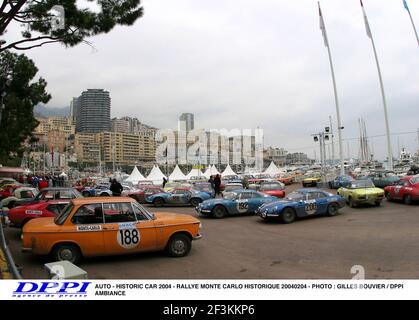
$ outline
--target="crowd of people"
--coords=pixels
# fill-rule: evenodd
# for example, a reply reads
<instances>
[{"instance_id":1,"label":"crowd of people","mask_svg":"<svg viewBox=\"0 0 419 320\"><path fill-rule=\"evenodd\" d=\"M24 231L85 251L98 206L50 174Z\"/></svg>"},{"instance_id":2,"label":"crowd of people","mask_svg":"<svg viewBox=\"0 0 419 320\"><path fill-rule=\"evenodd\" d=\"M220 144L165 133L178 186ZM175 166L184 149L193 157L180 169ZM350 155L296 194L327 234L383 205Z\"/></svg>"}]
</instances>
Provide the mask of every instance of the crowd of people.
<instances>
[{"instance_id":1,"label":"crowd of people","mask_svg":"<svg viewBox=\"0 0 419 320\"><path fill-rule=\"evenodd\" d=\"M47 174L43 175L34 175L30 174L26 176L22 175L18 176L16 180L20 183L25 184L29 184L33 186L35 188L42 189L48 187L63 187L67 184L66 183L67 180L65 176L59 175Z\"/></svg>"}]
</instances>

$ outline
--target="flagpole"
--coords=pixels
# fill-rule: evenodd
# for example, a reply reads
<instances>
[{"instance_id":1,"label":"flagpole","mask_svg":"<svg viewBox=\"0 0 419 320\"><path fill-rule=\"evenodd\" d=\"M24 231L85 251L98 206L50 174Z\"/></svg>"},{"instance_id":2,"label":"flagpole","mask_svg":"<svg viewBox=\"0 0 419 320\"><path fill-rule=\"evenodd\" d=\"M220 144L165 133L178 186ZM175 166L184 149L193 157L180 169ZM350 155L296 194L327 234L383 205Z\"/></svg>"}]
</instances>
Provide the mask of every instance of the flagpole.
<instances>
[{"instance_id":1,"label":"flagpole","mask_svg":"<svg viewBox=\"0 0 419 320\"><path fill-rule=\"evenodd\" d=\"M386 131L387 144L388 154L388 162L389 170L393 170L393 156L392 151L390 131L388 118L387 105L383 82L382 77L381 70L376 49L375 44L368 21L365 10L363 5L362 0L360 1L364 16L367 34L371 41L374 53L378 74L379 78L380 86L382 97L384 112L385 123Z\"/></svg>"},{"instance_id":2,"label":"flagpole","mask_svg":"<svg viewBox=\"0 0 419 320\"><path fill-rule=\"evenodd\" d=\"M417 31L413 20L412 16L410 12L410 10L407 10L411 21L414 32L419 46L419 39Z\"/></svg>"},{"instance_id":3,"label":"flagpole","mask_svg":"<svg viewBox=\"0 0 419 320\"><path fill-rule=\"evenodd\" d=\"M318 2L320 18L321 28L324 33L324 38L328 53L331 72L332 76L334 93L336 110L337 117L338 131L339 152L340 164L340 174L344 176L344 160L343 156L342 135L342 129L340 113L339 102L338 98L336 81L333 62L330 47L328 41L327 34L324 23L323 17L321 12L320 3Z\"/></svg>"}]
</instances>

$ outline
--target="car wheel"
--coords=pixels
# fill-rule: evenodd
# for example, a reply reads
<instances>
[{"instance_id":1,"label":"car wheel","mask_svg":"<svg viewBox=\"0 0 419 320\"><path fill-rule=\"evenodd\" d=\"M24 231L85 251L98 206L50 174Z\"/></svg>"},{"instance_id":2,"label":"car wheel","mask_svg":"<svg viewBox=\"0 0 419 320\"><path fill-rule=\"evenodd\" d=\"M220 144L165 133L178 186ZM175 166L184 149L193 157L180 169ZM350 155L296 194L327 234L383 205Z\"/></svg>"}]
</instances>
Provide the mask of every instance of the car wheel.
<instances>
[{"instance_id":1,"label":"car wheel","mask_svg":"<svg viewBox=\"0 0 419 320\"><path fill-rule=\"evenodd\" d=\"M403 199L405 204L408 205L412 204L412 197L409 195L405 195Z\"/></svg>"},{"instance_id":2,"label":"car wheel","mask_svg":"<svg viewBox=\"0 0 419 320\"><path fill-rule=\"evenodd\" d=\"M52 256L55 261L69 261L72 263L76 264L80 261L82 256L79 247L73 244L69 244L63 243L65 244L59 244L55 246L52 252Z\"/></svg>"},{"instance_id":3,"label":"car wheel","mask_svg":"<svg viewBox=\"0 0 419 320\"><path fill-rule=\"evenodd\" d=\"M281 219L283 223L288 224L294 222L296 218L296 215L294 209L288 207L284 209L283 210L281 215Z\"/></svg>"},{"instance_id":4,"label":"car wheel","mask_svg":"<svg viewBox=\"0 0 419 320\"><path fill-rule=\"evenodd\" d=\"M83 193L82 191L82 195L85 197L90 197L90 193L88 191L84 191Z\"/></svg>"},{"instance_id":5,"label":"car wheel","mask_svg":"<svg viewBox=\"0 0 419 320\"><path fill-rule=\"evenodd\" d=\"M329 182L329 189L333 189L333 187L331 182Z\"/></svg>"},{"instance_id":6,"label":"car wheel","mask_svg":"<svg viewBox=\"0 0 419 320\"><path fill-rule=\"evenodd\" d=\"M381 205L381 201L375 201L375 206L377 206L377 207Z\"/></svg>"},{"instance_id":7,"label":"car wheel","mask_svg":"<svg viewBox=\"0 0 419 320\"><path fill-rule=\"evenodd\" d=\"M167 254L172 257L181 257L185 256L190 252L191 248L191 241L189 237L184 234L174 234L170 239L167 245L166 250Z\"/></svg>"},{"instance_id":8,"label":"car wheel","mask_svg":"<svg viewBox=\"0 0 419 320\"><path fill-rule=\"evenodd\" d=\"M202 201L201 199L197 198L193 198L190 200L190 204L194 207L197 207Z\"/></svg>"},{"instance_id":9,"label":"car wheel","mask_svg":"<svg viewBox=\"0 0 419 320\"><path fill-rule=\"evenodd\" d=\"M218 219L225 217L227 215L227 211L225 207L221 205L216 205L212 211L213 218L214 217Z\"/></svg>"},{"instance_id":10,"label":"car wheel","mask_svg":"<svg viewBox=\"0 0 419 320\"><path fill-rule=\"evenodd\" d=\"M155 198L153 201L153 205L156 207L162 207L164 203L164 200L161 198Z\"/></svg>"},{"instance_id":11,"label":"car wheel","mask_svg":"<svg viewBox=\"0 0 419 320\"><path fill-rule=\"evenodd\" d=\"M101 193L100 196L104 197L108 197L110 195L106 193Z\"/></svg>"},{"instance_id":12,"label":"car wheel","mask_svg":"<svg viewBox=\"0 0 419 320\"><path fill-rule=\"evenodd\" d=\"M331 203L331 205L330 203L327 209L327 212L328 216L336 216L338 214L339 210L339 206L335 203Z\"/></svg>"},{"instance_id":13,"label":"car wheel","mask_svg":"<svg viewBox=\"0 0 419 320\"><path fill-rule=\"evenodd\" d=\"M353 199L351 198L353 197L349 197L348 201L349 207L354 208L356 205Z\"/></svg>"}]
</instances>

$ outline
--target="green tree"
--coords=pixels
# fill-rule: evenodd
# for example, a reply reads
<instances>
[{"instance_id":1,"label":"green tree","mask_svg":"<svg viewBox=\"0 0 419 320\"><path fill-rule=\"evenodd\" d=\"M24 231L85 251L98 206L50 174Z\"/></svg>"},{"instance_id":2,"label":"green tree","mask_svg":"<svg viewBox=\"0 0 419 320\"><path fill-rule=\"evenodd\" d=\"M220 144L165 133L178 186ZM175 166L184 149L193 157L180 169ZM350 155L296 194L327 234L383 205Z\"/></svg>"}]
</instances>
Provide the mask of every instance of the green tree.
<instances>
[{"instance_id":1,"label":"green tree","mask_svg":"<svg viewBox=\"0 0 419 320\"><path fill-rule=\"evenodd\" d=\"M51 97L45 90L47 84L43 77L33 81L38 71L33 61L29 59L24 55L5 51L0 53L0 83L2 94L0 102L0 106L2 105L0 125L1 129L0 150L0 163L7 164L11 162L16 156L21 157L24 150L22 143L26 140L33 142L32 132L39 123L33 116L33 107L39 103L47 103ZM5 77L10 76L9 80L6 85Z\"/></svg>"},{"instance_id":2,"label":"green tree","mask_svg":"<svg viewBox=\"0 0 419 320\"><path fill-rule=\"evenodd\" d=\"M14 41L8 42L4 40L0 44L0 52L8 49L25 50L41 46L45 44L59 42L66 46L73 46L82 42L86 42L86 38L111 31L117 25L132 25L137 19L143 15L143 9L140 5L140 0L88 0L90 7L95 7L96 10L90 9L82 9L77 7L76 0L0 0L0 36L4 35L10 25L14 23L22 25L21 39Z\"/></svg>"}]
</instances>

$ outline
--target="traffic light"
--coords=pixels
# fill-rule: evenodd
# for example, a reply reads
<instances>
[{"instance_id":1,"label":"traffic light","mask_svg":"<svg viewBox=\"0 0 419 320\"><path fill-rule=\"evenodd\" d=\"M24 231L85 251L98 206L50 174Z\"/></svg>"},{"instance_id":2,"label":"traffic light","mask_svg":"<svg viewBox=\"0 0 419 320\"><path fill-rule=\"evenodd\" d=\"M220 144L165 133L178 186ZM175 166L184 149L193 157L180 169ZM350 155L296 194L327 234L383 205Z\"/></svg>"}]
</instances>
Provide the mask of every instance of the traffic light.
<instances>
[{"instance_id":1,"label":"traffic light","mask_svg":"<svg viewBox=\"0 0 419 320\"><path fill-rule=\"evenodd\" d=\"M314 141L317 142L318 141L318 137L316 136L314 136Z\"/></svg>"},{"instance_id":2,"label":"traffic light","mask_svg":"<svg viewBox=\"0 0 419 320\"><path fill-rule=\"evenodd\" d=\"M326 134L324 137L324 140L327 141L329 140L329 135Z\"/></svg>"},{"instance_id":3,"label":"traffic light","mask_svg":"<svg viewBox=\"0 0 419 320\"><path fill-rule=\"evenodd\" d=\"M329 133L330 131L330 127L325 127L325 133Z\"/></svg>"}]
</instances>

